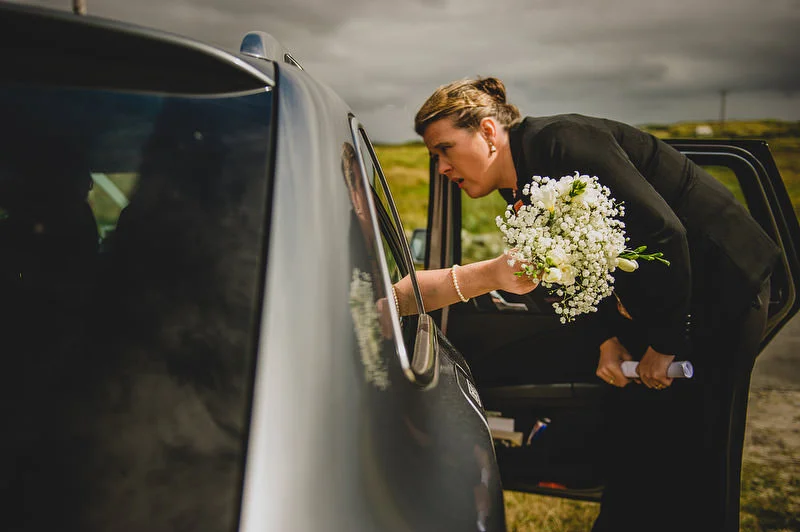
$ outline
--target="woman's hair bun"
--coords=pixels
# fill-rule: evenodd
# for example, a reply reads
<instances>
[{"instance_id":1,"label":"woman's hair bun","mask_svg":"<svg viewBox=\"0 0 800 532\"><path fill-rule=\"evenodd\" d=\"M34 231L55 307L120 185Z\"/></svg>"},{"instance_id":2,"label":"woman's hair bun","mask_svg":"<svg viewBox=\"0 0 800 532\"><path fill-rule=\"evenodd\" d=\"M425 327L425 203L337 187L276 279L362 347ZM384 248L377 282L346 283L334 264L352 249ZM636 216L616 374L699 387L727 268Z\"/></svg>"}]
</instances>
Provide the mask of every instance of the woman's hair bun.
<instances>
[{"instance_id":1,"label":"woman's hair bun","mask_svg":"<svg viewBox=\"0 0 800 532\"><path fill-rule=\"evenodd\" d=\"M488 77L484 78L478 78L476 81L476 87L492 97L492 98L496 103L505 104L506 102L506 90L502 81L494 77Z\"/></svg>"}]
</instances>

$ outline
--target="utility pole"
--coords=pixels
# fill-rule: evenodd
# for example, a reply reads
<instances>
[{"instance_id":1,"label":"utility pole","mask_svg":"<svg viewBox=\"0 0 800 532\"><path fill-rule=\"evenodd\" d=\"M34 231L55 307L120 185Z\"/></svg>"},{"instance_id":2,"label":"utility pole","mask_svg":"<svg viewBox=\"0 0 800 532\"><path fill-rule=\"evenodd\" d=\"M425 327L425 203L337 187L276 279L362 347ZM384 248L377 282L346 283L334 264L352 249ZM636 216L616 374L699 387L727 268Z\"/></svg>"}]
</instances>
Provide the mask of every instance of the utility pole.
<instances>
[{"instance_id":1,"label":"utility pole","mask_svg":"<svg viewBox=\"0 0 800 532\"><path fill-rule=\"evenodd\" d=\"M86 15L87 9L87 0L72 0L72 9L74 14L79 15Z\"/></svg>"},{"instance_id":2,"label":"utility pole","mask_svg":"<svg viewBox=\"0 0 800 532\"><path fill-rule=\"evenodd\" d=\"M720 92L721 99L720 110L720 116L719 120L720 124L720 134L724 131L725 126L726 114L726 99L728 91L727 89L722 89Z\"/></svg>"}]
</instances>

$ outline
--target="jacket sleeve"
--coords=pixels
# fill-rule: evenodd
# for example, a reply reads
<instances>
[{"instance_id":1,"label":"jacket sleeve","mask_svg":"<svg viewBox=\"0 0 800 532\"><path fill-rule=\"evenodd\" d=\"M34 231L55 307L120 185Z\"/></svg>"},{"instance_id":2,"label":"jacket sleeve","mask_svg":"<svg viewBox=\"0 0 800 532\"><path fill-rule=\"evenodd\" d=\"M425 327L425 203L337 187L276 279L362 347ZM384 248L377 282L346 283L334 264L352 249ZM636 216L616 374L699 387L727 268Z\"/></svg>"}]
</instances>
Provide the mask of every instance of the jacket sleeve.
<instances>
[{"instance_id":1,"label":"jacket sleeve","mask_svg":"<svg viewBox=\"0 0 800 532\"><path fill-rule=\"evenodd\" d=\"M615 270L615 291L633 318L646 329L647 340L652 348L661 353L684 356L687 350L686 323L691 301L691 266L686 231L676 214L631 162L628 156L609 131L589 124L568 122L562 123L556 122L540 131L535 142L527 142L526 148L533 150L533 160L540 161L552 179L578 172L582 174L596 175L600 183L610 188L612 197L623 203L625 210L623 219L629 248L646 245L648 252L662 251L670 266L657 262L640 261L639 269L631 273Z\"/></svg>"}]
</instances>

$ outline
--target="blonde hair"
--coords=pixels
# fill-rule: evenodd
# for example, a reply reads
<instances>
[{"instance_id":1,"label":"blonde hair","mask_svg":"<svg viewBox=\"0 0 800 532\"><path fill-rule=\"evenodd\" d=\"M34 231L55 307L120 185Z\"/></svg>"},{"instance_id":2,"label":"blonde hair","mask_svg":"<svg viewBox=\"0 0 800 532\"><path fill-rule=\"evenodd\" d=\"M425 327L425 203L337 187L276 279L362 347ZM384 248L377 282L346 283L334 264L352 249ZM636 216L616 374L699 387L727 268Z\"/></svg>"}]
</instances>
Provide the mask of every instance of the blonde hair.
<instances>
[{"instance_id":1,"label":"blonde hair","mask_svg":"<svg viewBox=\"0 0 800 532\"><path fill-rule=\"evenodd\" d=\"M432 122L445 118L452 118L455 127L478 130L481 120L487 117L494 118L506 129L519 120L520 116L519 110L515 105L507 103L505 86L501 80L493 77L472 79L463 79L439 87L424 103L415 116L415 130L421 137Z\"/></svg>"}]
</instances>

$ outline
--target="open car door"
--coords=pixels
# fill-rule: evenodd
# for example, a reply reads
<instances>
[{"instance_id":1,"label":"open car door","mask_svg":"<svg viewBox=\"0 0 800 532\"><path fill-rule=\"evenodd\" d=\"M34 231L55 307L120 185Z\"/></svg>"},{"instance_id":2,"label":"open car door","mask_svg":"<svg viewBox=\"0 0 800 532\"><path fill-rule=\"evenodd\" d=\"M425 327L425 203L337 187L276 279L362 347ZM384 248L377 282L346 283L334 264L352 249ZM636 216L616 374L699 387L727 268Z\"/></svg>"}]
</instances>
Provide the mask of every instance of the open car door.
<instances>
[{"instance_id":1,"label":"open car door","mask_svg":"<svg viewBox=\"0 0 800 532\"><path fill-rule=\"evenodd\" d=\"M581 330L581 320L561 326L540 288L525 296L496 292L445 308L436 316L449 339L466 357L487 410L494 415L495 441L504 489L599 501L605 479L601 461L607 405L615 389L595 377L598 349ZM762 350L800 306L797 296L800 274L797 245L800 237L796 215L766 142L751 140L669 140L671 144L728 186L783 251L772 278L768 325L760 346ZM437 173L436 160L432 160L425 266L429 268L446 267L495 256L502 251L501 234L496 228L492 234L478 235L471 232L477 218L492 210L492 218L503 213L506 204L499 195L462 202L459 188ZM738 513L741 460L750 376L752 364L743 365L736 382L742 383L730 402L730 425L722 443L729 454L728 471L717 487L725 497L727 511Z\"/></svg>"}]
</instances>

